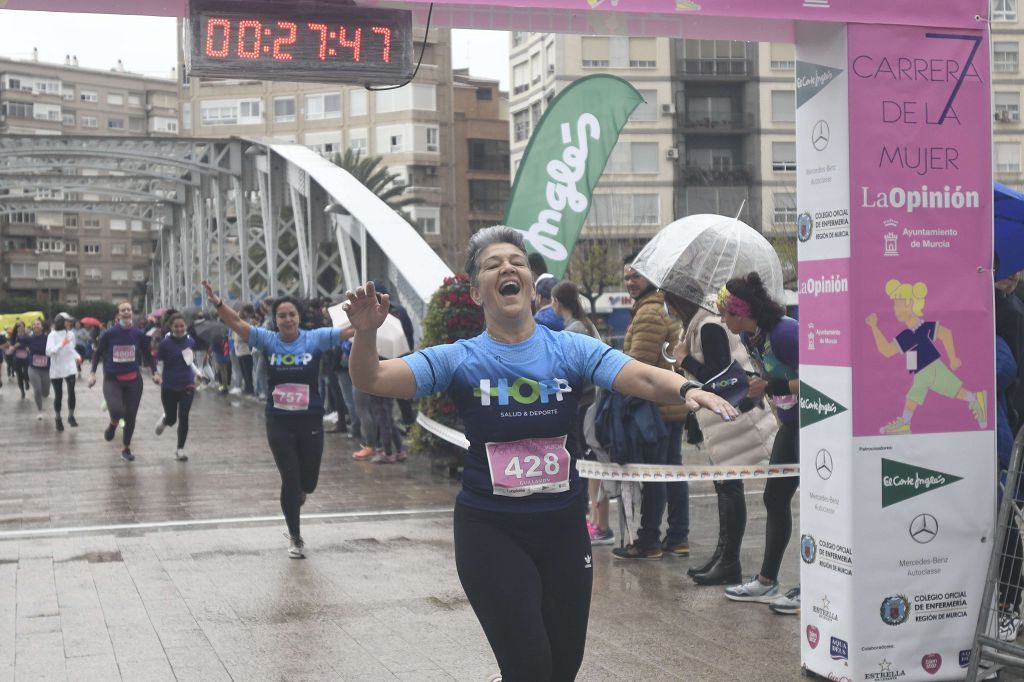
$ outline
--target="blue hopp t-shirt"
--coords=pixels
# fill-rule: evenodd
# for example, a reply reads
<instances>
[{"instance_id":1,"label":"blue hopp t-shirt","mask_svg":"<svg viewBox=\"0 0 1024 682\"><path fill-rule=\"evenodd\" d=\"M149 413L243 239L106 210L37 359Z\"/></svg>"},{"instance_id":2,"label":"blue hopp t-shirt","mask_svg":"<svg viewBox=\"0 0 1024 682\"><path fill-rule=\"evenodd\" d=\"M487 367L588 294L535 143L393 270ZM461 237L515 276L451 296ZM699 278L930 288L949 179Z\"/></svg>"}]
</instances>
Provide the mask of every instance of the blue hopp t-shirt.
<instances>
[{"instance_id":1,"label":"blue hopp t-shirt","mask_svg":"<svg viewBox=\"0 0 1024 682\"><path fill-rule=\"evenodd\" d=\"M574 460L570 466L568 491L536 494L521 497L494 495L485 444L517 441L529 438L567 437L567 451L576 452L574 423L577 415L577 402L583 388L589 382L609 389L629 357L586 335L559 333L538 325L529 339L517 344L505 344L494 341L485 332L477 337L452 344L427 348L402 358L411 368L415 376L417 398L447 390L461 415L470 445L465 461L459 503L484 510L523 512L551 511L567 507L579 493L580 486Z\"/></svg>"},{"instance_id":2,"label":"blue hopp t-shirt","mask_svg":"<svg viewBox=\"0 0 1024 682\"><path fill-rule=\"evenodd\" d=\"M194 354L195 344L193 339L186 334L180 339L168 332L161 341L158 347L157 359L165 364L162 379L162 387L170 390L179 391L195 383L195 374L191 364L186 361L183 355L185 350L192 350Z\"/></svg>"},{"instance_id":3,"label":"blue hopp t-shirt","mask_svg":"<svg viewBox=\"0 0 1024 682\"><path fill-rule=\"evenodd\" d=\"M275 416L324 414L323 398L319 393L319 370L321 357L324 351L341 346L340 331L333 328L320 328L312 330L300 329L298 338L291 342L284 342L277 333L250 325L249 346L263 352L268 362L268 390L266 414ZM308 407L298 410L280 409L274 405L274 390L280 384L293 384L308 387Z\"/></svg>"}]
</instances>

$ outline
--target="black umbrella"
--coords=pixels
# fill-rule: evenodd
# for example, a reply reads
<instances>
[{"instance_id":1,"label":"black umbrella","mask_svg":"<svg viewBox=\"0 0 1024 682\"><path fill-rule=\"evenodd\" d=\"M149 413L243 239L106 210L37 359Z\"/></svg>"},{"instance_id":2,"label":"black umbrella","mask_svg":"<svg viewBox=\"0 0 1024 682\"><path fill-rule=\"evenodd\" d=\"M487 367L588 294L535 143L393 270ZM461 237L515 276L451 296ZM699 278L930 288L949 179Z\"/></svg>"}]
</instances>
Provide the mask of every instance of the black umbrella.
<instances>
[{"instance_id":1,"label":"black umbrella","mask_svg":"<svg viewBox=\"0 0 1024 682\"><path fill-rule=\"evenodd\" d=\"M196 336L208 344L212 346L222 341L228 336L228 328L222 323L218 321L204 320L197 320L194 324L194 328Z\"/></svg>"}]
</instances>

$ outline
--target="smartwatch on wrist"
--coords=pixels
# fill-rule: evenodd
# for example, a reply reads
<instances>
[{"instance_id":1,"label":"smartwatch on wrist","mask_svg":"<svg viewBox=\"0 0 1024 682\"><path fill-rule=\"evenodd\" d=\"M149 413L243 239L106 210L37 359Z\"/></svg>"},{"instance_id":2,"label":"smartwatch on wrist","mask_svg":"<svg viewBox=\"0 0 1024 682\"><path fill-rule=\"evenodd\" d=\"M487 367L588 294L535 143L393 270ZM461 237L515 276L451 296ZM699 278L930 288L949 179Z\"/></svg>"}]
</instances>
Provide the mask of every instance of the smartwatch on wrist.
<instances>
[{"instance_id":1,"label":"smartwatch on wrist","mask_svg":"<svg viewBox=\"0 0 1024 682\"><path fill-rule=\"evenodd\" d=\"M681 386L679 390L679 394L682 400L686 401L686 397L689 391L693 389L700 389L701 385L697 383L690 381L685 381Z\"/></svg>"}]
</instances>

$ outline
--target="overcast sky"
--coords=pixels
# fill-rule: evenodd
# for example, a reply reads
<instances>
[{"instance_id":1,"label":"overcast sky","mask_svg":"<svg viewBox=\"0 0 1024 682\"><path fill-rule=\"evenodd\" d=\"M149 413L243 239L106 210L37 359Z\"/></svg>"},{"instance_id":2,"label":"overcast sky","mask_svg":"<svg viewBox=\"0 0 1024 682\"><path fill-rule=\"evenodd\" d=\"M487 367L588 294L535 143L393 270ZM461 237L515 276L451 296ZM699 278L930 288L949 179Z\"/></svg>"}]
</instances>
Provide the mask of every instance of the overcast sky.
<instances>
[{"instance_id":1,"label":"overcast sky","mask_svg":"<svg viewBox=\"0 0 1024 682\"><path fill-rule=\"evenodd\" d=\"M153 77L169 77L176 61L176 20L167 18L0 10L0 56L30 60L34 48L38 48L40 62L63 63L66 54L77 55L80 66L97 69L112 69L121 59L127 70ZM456 68L468 66L472 60L471 73L476 76L499 79L506 90L508 86L507 36L504 32L454 30L452 34L453 64Z\"/></svg>"}]
</instances>

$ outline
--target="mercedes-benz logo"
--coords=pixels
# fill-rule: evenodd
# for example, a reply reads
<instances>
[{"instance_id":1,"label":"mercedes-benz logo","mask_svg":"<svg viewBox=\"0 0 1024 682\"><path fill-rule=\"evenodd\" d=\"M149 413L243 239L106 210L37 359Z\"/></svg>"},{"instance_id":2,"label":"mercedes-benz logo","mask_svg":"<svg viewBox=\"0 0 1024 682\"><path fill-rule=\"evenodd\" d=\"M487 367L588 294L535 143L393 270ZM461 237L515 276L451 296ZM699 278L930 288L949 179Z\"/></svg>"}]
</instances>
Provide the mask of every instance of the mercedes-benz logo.
<instances>
[{"instance_id":1,"label":"mercedes-benz logo","mask_svg":"<svg viewBox=\"0 0 1024 682\"><path fill-rule=\"evenodd\" d=\"M814 126L812 132L812 144L817 151L822 151L828 147L830 139L830 128L825 120L819 120Z\"/></svg>"},{"instance_id":2,"label":"mercedes-benz logo","mask_svg":"<svg viewBox=\"0 0 1024 682\"><path fill-rule=\"evenodd\" d=\"M914 517L910 523L908 531L911 537L914 541L920 544L925 544L929 543L938 535L939 526L937 519L932 515L925 512Z\"/></svg>"},{"instance_id":3,"label":"mercedes-benz logo","mask_svg":"<svg viewBox=\"0 0 1024 682\"><path fill-rule=\"evenodd\" d=\"M822 480L826 480L831 477L833 470L833 460L831 455L828 450L822 449L817 452L815 463L815 469L818 475Z\"/></svg>"}]
</instances>

